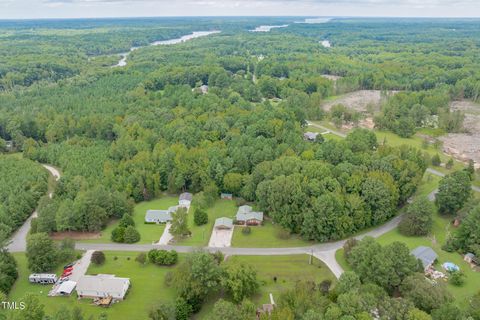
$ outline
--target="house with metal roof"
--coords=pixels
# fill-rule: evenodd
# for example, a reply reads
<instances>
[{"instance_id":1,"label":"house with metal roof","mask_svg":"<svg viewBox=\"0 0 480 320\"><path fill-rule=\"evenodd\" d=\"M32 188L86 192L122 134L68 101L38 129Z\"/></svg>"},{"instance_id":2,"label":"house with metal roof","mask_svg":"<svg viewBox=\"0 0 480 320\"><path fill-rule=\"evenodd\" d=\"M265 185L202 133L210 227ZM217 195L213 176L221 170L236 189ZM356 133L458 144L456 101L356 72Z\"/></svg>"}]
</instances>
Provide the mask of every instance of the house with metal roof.
<instances>
[{"instance_id":1,"label":"house with metal roof","mask_svg":"<svg viewBox=\"0 0 480 320\"><path fill-rule=\"evenodd\" d=\"M148 210L145 217L145 222L148 223L157 223L155 224L166 223L172 221L172 212L169 210Z\"/></svg>"},{"instance_id":2,"label":"house with metal roof","mask_svg":"<svg viewBox=\"0 0 480 320\"><path fill-rule=\"evenodd\" d=\"M214 228L217 229L232 229L233 227L233 220L229 218L223 217L215 220L215 223Z\"/></svg>"},{"instance_id":3,"label":"house with metal roof","mask_svg":"<svg viewBox=\"0 0 480 320\"><path fill-rule=\"evenodd\" d=\"M187 192L180 194L179 199L179 206L182 207L189 209L190 206L193 198L193 195L190 193Z\"/></svg>"},{"instance_id":4,"label":"house with metal roof","mask_svg":"<svg viewBox=\"0 0 480 320\"><path fill-rule=\"evenodd\" d=\"M317 137L319 134L320 133L312 132L305 132L304 135L304 140L309 141L315 141Z\"/></svg>"},{"instance_id":5,"label":"house with metal roof","mask_svg":"<svg viewBox=\"0 0 480 320\"><path fill-rule=\"evenodd\" d=\"M420 246L411 251L411 254L417 258L419 260L420 260L425 270L432 266L438 257L438 256L432 248L424 246Z\"/></svg>"},{"instance_id":6,"label":"house with metal roof","mask_svg":"<svg viewBox=\"0 0 480 320\"><path fill-rule=\"evenodd\" d=\"M130 286L130 278L118 278L113 275L100 274L95 276L91 275L86 275L80 278L77 284L76 288L77 294L79 298L90 298L94 299L99 298L105 298L110 297L116 300L123 300Z\"/></svg>"},{"instance_id":7,"label":"house with metal roof","mask_svg":"<svg viewBox=\"0 0 480 320\"><path fill-rule=\"evenodd\" d=\"M264 215L263 212L257 212L253 211L252 207L247 205L246 205L239 207L235 218L235 222L236 224L247 225L257 225L262 224L264 219Z\"/></svg>"}]
</instances>

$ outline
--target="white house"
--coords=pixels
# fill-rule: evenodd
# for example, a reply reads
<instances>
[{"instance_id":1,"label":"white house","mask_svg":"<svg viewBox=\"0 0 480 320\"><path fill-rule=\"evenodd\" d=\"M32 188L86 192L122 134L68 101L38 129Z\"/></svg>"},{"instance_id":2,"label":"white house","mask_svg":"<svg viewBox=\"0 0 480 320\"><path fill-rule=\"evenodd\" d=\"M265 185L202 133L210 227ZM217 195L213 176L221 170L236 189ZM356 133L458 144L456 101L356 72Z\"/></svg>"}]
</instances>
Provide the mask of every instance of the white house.
<instances>
[{"instance_id":1,"label":"white house","mask_svg":"<svg viewBox=\"0 0 480 320\"><path fill-rule=\"evenodd\" d=\"M148 210L145 217L145 222L148 223L155 223L157 224L170 222L172 219L172 214L173 213L168 210Z\"/></svg>"},{"instance_id":2,"label":"white house","mask_svg":"<svg viewBox=\"0 0 480 320\"><path fill-rule=\"evenodd\" d=\"M179 206L182 207L189 209L193 198L193 195L190 193L186 192L181 194L180 193L179 200Z\"/></svg>"},{"instance_id":3,"label":"white house","mask_svg":"<svg viewBox=\"0 0 480 320\"><path fill-rule=\"evenodd\" d=\"M77 294L79 298L104 298L111 297L115 300L123 300L130 286L130 278L118 278L113 275L100 274L95 276L91 275L86 275L80 278L77 284L76 288Z\"/></svg>"}]
</instances>

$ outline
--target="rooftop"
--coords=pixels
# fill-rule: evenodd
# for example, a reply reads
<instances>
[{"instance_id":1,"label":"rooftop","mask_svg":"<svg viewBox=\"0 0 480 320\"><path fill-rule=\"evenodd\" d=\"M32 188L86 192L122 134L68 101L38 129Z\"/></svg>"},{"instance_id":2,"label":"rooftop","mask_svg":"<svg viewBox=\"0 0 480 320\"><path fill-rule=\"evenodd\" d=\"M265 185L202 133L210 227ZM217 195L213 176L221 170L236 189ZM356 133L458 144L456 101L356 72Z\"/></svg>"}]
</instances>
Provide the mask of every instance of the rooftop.
<instances>
[{"instance_id":1,"label":"rooftop","mask_svg":"<svg viewBox=\"0 0 480 320\"><path fill-rule=\"evenodd\" d=\"M411 254L421 261L424 268L425 268L432 264L436 260L438 256L432 248L424 246L420 246L412 250Z\"/></svg>"}]
</instances>

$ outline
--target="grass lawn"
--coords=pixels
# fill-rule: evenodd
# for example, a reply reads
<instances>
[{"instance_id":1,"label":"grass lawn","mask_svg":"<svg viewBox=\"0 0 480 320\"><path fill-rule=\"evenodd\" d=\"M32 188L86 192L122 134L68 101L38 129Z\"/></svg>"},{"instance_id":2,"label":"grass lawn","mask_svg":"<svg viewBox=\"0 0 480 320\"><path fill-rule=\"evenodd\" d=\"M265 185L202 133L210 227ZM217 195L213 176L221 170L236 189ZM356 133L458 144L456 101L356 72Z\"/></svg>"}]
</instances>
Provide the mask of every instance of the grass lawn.
<instances>
[{"instance_id":1,"label":"grass lawn","mask_svg":"<svg viewBox=\"0 0 480 320\"><path fill-rule=\"evenodd\" d=\"M272 293L276 302L281 293L289 288L293 288L298 281L314 281L318 283L329 278L334 283L336 279L329 269L320 261L313 257L313 265L309 264L309 255L291 255L289 256L234 256L230 257L225 264L240 264L242 263L250 265L257 270L257 277L261 284L259 292L251 300L258 306L269 302L269 294ZM218 297L210 299L202 308L202 310L193 318L199 320L208 320L214 304ZM272 280L277 276L277 281Z\"/></svg>"},{"instance_id":2,"label":"grass lawn","mask_svg":"<svg viewBox=\"0 0 480 320\"><path fill-rule=\"evenodd\" d=\"M114 305L107 309L102 308L92 305L90 299L78 300L75 293L70 297L47 297L48 292L52 286L33 285L28 282L28 276L30 273L27 268L27 262L24 254L14 254L19 266L19 277L8 299L19 301L27 292L37 294L45 308L46 314L51 314L57 310L62 306L68 306L70 309L76 306L80 307L83 311L87 320L91 316L97 317L103 312L107 313L109 319L126 320L135 319L144 320L148 320L148 311L153 307L164 301L173 301L175 294L174 289L169 288L164 285L164 279L166 274L173 269L166 267L159 267L151 264L144 266L139 265L134 259L138 253L122 252L105 252L106 256L106 263L102 266L91 266L86 274L96 274L100 273L113 274L120 277L129 277L131 281L131 287L124 301ZM114 261L113 256L118 256L118 260ZM128 256L132 260L127 260ZM56 274L60 272L60 267Z\"/></svg>"},{"instance_id":3,"label":"grass lawn","mask_svg":"<svg viewBox=\"0 0 480 320\"><path fill-rule=\"evenodd\" d=\"M277 224L273 225L270 221L266 221L263 226L252 226L250 234L246 235L242 233L243 226L235 226L232 242L232 247L242 247L246 248L259 247L267 248L282 247L296 247L312 245L313 243L302 239L296 235L292 235L289 239L280 239L277 234L282 231L283 228Z\"/></svg>"},{"instance_id":4,"label":"grass lawn","mask_svg":"<svg viewBox=\"0 0 480 320\"><path fill-rule=\"evenodd\" d=\"M161 209L169 209L167 208L178 204L178 196L162 196L161 198L146 202L141 202L135 206L133 217L135 222L135 226L141 235L141 239L139 243L150 244L153 242L158 242L164 230L165 225L159 224L145 224L144 221L145 215L147 210L154 209L160 210ZM80 242L108 243L112 242L110 238L112 230L118 225L118 221L114 221L107 226L108 227L101 232L101 237L97 239L87 240L83 240Z\"/></svg>"},{"instance_id":5,"label":"grass lawn","mask_svg":"<svg viewBox=\"0 0 480 320\"><path fill-rule=\"evenodd\" d=\"M188 214L188 220L189 228L192 233L191 237L186 238L177 240L176 244L180 245L191 246L199 246L199 247L208 245L210 238L211 233L216 219L220 217L226 217L233 218L237 211L237 207L235 201L229 200L224 200L220 199L216 201L213 207L207 209L208 217L209 219L206 225L199 226L195 225L194 220L194 213L195 209L194 206L191 207Z\"/></svg>"}]
</instances>

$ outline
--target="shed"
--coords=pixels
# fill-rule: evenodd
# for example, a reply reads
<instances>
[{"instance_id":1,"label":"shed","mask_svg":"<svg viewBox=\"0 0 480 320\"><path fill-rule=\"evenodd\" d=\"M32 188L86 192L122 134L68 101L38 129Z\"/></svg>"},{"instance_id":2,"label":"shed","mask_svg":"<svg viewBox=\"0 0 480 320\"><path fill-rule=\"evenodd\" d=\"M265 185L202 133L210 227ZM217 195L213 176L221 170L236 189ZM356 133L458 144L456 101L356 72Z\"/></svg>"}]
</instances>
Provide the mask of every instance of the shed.
<instances>
[{"instance_id":1,"label":"shed","mask_svg":"<svg viewBox=\"0 0 480 320\"><path fill-rule=\"evenodd\" d=\"M232 229L233 227L233 220L229 218L223 217L215 220L215 223L214 228L217 229Z\"/></svg>"},{"instance_id":2,"label":"shed","mask_svg":"<svg viewBox=\"0 0 480 320\"><path fill-rule=\"evenodd\" d=\"M233 195L229 193L221 193L221 199L228 200L233 200Z\"/></svg>"},{"instance_id":3,"label":"shed","mask_svg":"<svg viewBox=\"0 0 480 320\"><path fill-rule=\"evenodd\" d=\"M424 268L424 269L428 269L435 261L438 257L438 256L432 248L424 246L420 246L412 250L411 254L421 261Z\"/></svg>"},{"instance_id":4,"label":"shed","mask_svg":"<svg viewBox=\"0 0 480 320\"><path fill-rule=\"evenodd\" d=\"M111 297L115 300L123 300L130 286L130 278L118 278L113 275L100 274L95 276L91 275L86 275L80 278L77 284L76 290L79 298L102 298Z\"/></svg>"},{"instance_id":5,"label":"shed","mask_svg":"<svg viewBox=\"0 0 480 320\"><path fill-rule=\"evenodd\" d=\"M466 255L465 253L464 260L465 261L468 263L474 263L475 255L472 253L467 253Z\"/></svg>"},{"instance_id":6,"label":"shed","mask_svg":"<svg viewBox=\"0 0 480 320\"><path fill-rule=\"evenodd\" d=\"M304 135L304 140L309 141L315 141L317 137L319 134L320 133L312 132L305 132Z\"/></svg>"},{"instance_id":7,"label":"shed","mask_svg":"<svg viewBox=\"0 0 480 320\"><path fill-rule=\"evenodd\" d=\"M159 224L160 223L164 223L168 222L172 220L172 215L170 211L168 210L148 210L145 217L145 222L148 223L155 223Z\"/></svg>"},{"instance_id":8,"label":"shed","mask_svg":"<svg viewBox=\"0 0 480 320\"><path fill-rule=\"evenodd\" d=\"M181 194L180 193L179 200L179 206L187 208L189 208L191 204L192 198L193 200L193 195L190 193L186 192Z\"/></svg>"},{"instance_id":9,"label":"shed","mask_svg":"<svg viewBox=\"0 0 480 320\"><path fill-rule=\"evenodd\" d=\"M77 284L76 282L72 281L64 281L66 282L62 282L56 291L60 294L63 295L71 295Z\"/></svg>"}]
</instances>

